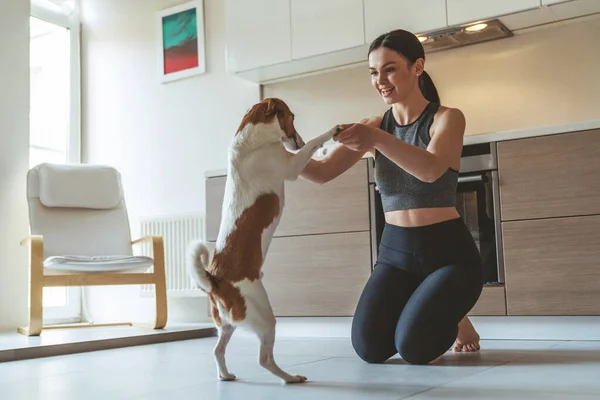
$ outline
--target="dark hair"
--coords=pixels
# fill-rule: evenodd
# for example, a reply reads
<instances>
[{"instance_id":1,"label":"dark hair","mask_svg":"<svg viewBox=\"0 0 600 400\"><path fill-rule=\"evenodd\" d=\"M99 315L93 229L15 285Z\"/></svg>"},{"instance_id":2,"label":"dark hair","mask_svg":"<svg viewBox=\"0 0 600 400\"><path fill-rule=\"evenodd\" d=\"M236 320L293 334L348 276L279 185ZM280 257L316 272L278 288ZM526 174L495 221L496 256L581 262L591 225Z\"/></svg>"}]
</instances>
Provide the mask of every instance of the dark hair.
<instances>
[{"instance_id":1,"label":"dark hair","mask_svg":"<svg viewBox=\"0 0 600 400\"><path fill-rule=\"evenodd\" d=\"M398 29L381 35L372 42L369 49L369 54L374 50L383 47L393 50L403 56L412 64L416 62L419 58L425 59L425 54L423 46L417 37L412 33L402 29ZM424 71L419 77L419 87L423 95L428 101L440 104L440 100L438 92L431 78L428 73Z\"/></svg>"}]
</instances>

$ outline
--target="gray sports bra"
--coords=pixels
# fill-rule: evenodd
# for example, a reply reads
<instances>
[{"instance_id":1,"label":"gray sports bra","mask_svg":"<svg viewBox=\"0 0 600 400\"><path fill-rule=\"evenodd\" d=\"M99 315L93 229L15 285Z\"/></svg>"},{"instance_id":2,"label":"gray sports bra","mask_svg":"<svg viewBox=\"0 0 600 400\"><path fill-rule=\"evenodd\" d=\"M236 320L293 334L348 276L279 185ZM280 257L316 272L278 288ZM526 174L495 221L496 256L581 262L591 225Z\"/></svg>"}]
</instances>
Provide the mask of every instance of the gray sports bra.
<instances>
[{"instance_id":1,"label":"gray sports bra","mask_svg":"<svg viewBox=\"0 0 600 400\"><path fill-rule=\"evenodd\" d=\"M375 182L380 193L384 212L409 209L449 207L455 206L458 172L450 167L437 181L430 183L424 182L405 171L392 161L377 151L375 157ZM379 129L384 130L407 143L426 149L430 141L429 130L439 106L435 103L429 103L417 120L407 125L399 125L394 118L391 107L384 115Z\"/></svg>"}]
</instances>

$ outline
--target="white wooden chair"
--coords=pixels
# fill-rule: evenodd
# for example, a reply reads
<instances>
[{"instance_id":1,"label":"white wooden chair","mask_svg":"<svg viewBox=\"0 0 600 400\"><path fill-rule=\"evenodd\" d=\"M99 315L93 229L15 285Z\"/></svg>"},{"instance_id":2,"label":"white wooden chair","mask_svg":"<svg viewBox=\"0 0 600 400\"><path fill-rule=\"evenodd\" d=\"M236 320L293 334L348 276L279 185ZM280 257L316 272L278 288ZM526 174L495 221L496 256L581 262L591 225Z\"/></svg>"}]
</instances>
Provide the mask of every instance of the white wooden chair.
<instances>
[{"instance_id":1,"label":"white wooden chair","mask_svg":"<svg viewBox=\"0 0 600 400\"><path fill-rule=\"evenodd\" d=\"M155 329L162 329L167 323L167 305L163 239L159 236L149 236L132 241L121 181L120 173L112 167L88 164L70 165L44 163L32 168L27 174L27 194L31 235L21 241L21 246L29 243L30 257L30 300L29 325L18 330L28 336L40 335L42 329L51 329L82 326L133 325L129 322L123 323L43 326L43 287L55 287L109 285L155 284L156 297L156 319L152 324L140 324ZM133 245L147 240L152 242L152 257L133 256Z\"/></svg>"}]
</instances>

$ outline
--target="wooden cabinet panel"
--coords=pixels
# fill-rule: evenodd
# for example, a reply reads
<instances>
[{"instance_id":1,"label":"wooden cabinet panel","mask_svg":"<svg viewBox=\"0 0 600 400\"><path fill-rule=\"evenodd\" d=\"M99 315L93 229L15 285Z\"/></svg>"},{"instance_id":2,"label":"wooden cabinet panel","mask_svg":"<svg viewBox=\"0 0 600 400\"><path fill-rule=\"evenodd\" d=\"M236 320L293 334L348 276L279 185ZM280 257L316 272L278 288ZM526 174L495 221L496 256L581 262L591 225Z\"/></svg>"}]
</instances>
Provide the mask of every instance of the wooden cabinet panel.
<instances>
[{"instance_id":1,"label":"wooden cabinet panel","mask_svg":"<svg viewBox=\"0 0 600 400\"><path fill-rule=\"evenodd\" d=\"M364 45L365 40L364 33L363 0L291 0L291 21L292 55L294 59L303 58Z\"/></svg>"},{"instance_id":2,"label":"wooden cabinet panel","mask_svg":"<svg viewBox=\"0 0 600 400\"><path fill-rule=\"evenodd\" d=\"M540 218L600 214L600 130L587 131L523 139L498 143L498 167L500 183L501 212L503 221Z\"/></svg>"},{"instance_id":3,"label":"wooden cabinet panel","mask_svg":"<svg viewBox=\"0 0 600 400\"><path fill-rule=\"evenodd\" d=\"M370 229L369 214L368 181L367 160L363 159L339 177L323 185L319 185L300 178L296 181L286 182L285 199L285 205L280 223L274 236L284 236L356 231L366 231ZM219 229L226 177L216 177L206 179L206 202L207 206L206 227L207 240L216 240Z\"/></svg>"},{"instance_id":4,"label":"wooden cabinet panel","mask_svg":"<svg viewBox=\"0 0 600 400\"><path fill-rule=\"evenodd\" d=\"M218 234L222 212L222 206L223 202L226 178L225 176L220 176L218 177L213 177L205 179L205 193L206 209L205 228L206 240L211 241L216 241Z\"/></svg>"},{"instance_id":5,"label":"wooden cabinet panel","mask_svg":"<svg viewBox=\"0 0 600 400\"><path fill-rule=\"evenodd\" d=\"M483 20L535 8L540 7L540 0L447 0L447 16L449 25L456 25Z\"/></svg>"},{"instance_id":6,"label":"wooden cabinet panel","mask_svg":"<svg viewBox=\"0 0 600 400\"><path fill-rule=\"evenodd\" d=\"M278 238L273 239L263 270L264 274L263 281L273 307L276 316L352 316L361 292L371 273L370 242L370 232L360 232L356 233L347 233Z\"/></svg>"},{"instance_id":7,"label":"wooden cabinet panel","mask_svg":"<svg viewBox=\"0 0 600 400\"><path fill-rule=\"evenodd\" d=\"M503 233L505 272L505 281L508 315L600 315L600 215L594 216L561 218L542 220L503 222Z\"/></svg>"},{"instance_id":8,"label":"wooden cabinet panel","mask_svg":"<svg viewBox=\"0 0 600 400\"><path fill-rule=\"evenodd\" d=\"M322 185L315 184L301 178L286 185L285 206L281 220L274 236L284 236L358 231L365 231L370 229L369 215L368 172L366 159L362 159L357 164L335 179Z\"/></svg>"},{"instance_id":9,"label":"wooden cabinet panel","mask_svg":"<svg viewBox=\"0 0 600 400\"><path fill-rule=\"evenodd\" d=\"M478 301L469 313L469 315L478 316L491 316L506 315L506 305L505 288L501 285L496 286L484 286L480 297Z\"/></svg>"},{"instance_id":10,"label":"wooden cabinet panel","mask_svg":"<svg viewBox=\"0 0 600 400\"><path fill-rule=\"evenodd\" d=\"M404 29L416 34L429 31L441 29L447 27L446 12L446 0L364 0L364 8L365 30L366 42L370 43L378 36L389 31L397 29Z\"/></svg>"},{"instance_id":11,"label":"wooden cabinet panel","mask_svg":"<svg viewBox=\"0 0 600 400\"><path fill-rule=\"evenodd\" d=\"M274 0L227 0L226 18L227 62L229 71L243 71L264 66L291 61L291 44L290 5L288 1Z\"/></svg>"}]
</instances>

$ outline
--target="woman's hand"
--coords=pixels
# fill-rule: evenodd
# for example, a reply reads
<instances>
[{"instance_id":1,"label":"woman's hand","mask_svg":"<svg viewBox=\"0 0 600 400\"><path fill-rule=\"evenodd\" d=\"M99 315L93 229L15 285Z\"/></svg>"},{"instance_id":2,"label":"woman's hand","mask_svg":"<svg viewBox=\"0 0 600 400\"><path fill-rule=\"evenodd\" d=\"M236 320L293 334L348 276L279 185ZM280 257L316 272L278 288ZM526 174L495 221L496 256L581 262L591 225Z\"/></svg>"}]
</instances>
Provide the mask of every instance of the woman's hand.
<instances>
[{"instance_id":1,"label":"woman's hand","mask_svg":"<svg viewBox=\"0 0 600 400\"><path fill-rule=\"evenodd\" d=\"M375 146L378 136L381 132L380 130L361 123L357 123L353 124L343 124L339 125L343 130L333 138L335 140L351 150L363 152L371 151Z\"/></svg>"}]
</instances>

